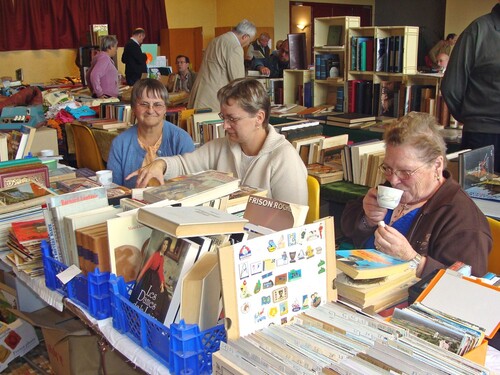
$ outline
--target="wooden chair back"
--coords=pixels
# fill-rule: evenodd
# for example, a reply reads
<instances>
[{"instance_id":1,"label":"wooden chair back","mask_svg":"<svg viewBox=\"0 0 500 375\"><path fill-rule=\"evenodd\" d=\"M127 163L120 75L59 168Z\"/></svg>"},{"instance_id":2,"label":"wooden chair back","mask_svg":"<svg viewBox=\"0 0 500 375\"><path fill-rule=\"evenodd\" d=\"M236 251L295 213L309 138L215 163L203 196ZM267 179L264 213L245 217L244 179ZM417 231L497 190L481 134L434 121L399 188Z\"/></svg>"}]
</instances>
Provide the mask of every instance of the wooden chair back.
<instances>
[{"instance_id":1,"label":"wooden chair back","mask_svg":"<svg viewBox=\"0 0 500 375\"><path fill-rule=\"evenodd\" d=\"M94 171L102 170L106 168L96 141L94 135L89 127L80 123L75 122L71 124L73 132L77 165L78 168L88 168Z\"/></svg>"},{"instance_id":2,"label":"wooden chair back","mask_svg":"<svg viewBox=\"0 0 500 375\"><path fill-rule=\"evenodd\" d=\"M308 196L308 201L309 209L306 218L306 224L312 223L320 218L320 185L317 179L311 176L307 176Z\"/></svg>"}]
</instances>

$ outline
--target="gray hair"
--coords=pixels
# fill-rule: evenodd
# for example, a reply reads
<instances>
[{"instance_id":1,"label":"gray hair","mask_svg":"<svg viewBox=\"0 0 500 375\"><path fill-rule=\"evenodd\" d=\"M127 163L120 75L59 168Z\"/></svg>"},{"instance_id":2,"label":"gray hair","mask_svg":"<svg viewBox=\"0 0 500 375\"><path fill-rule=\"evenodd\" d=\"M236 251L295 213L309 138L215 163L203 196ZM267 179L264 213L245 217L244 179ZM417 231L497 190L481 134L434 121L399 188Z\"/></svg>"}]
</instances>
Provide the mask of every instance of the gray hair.
<instances>
[{"instance_id":1,"label":"gray hair","mask_svg":"<svg viewBox=\"0 0 500 375\"><path fill-rule=\"evenodd\" d=\"M384 140L386 145L393 146L410 146L419 152L419 159L427 163L433 161L439 156L443 156L443 167L446 167L446 144L438 128L438 123L435 117L427 113L419 112L411 112L390 124L384 133Z\"/></svg>"},{"instance_id":2,"label":"gray hair","mask_svg":"<svg viewBox=\"0 0 500 375\"><path fill-rule=\"evenodd\" d=\"M133 86L131 96L131 103L132 107L141 99L144 93L149 97L151 96L162 99L167 105L169 101L168 96L168 92L166 88L162 82L158 80L149 78L145 78L137 81Z\"/></svg>"},{"instance_id":3,"label":"gray hair","mask_svg":"<svg viewBox=\"0 0 500 375\"><path fill-rule=\"evenodd\" d=\"M254 38L256 34L256 25L246 19L244 19L233 28L233 31L238 34L243 35L249 35L250 39Z\"/></svg>"},{"instance_id":4,"label":"gray hair","mask_svg":"<svg viewBox=\"0 0 500 375\"><path fill-rule=\"evenodd\" d=\"M100 37L100 50L102 51L106 51L115 46L119 43L118 42L117 38L113 35L106 35Z\"/></svg>"},{"instance_id":5,"label":"gray hair","mask_svg":"<svg viewBox=\"0 0 500 375\"><path fill-rule=\"evenodd\" d=\"M253 78L240 78L232 81L223 87L218 91L217 96L221 106L228 103L230 99L235 101L245 112L252 115L256 115L259 110L263 110L265 114L264 124L267 125L269 123L270 109L270 98L263 84L259 81Z\"/></svg>"}]
</instances>

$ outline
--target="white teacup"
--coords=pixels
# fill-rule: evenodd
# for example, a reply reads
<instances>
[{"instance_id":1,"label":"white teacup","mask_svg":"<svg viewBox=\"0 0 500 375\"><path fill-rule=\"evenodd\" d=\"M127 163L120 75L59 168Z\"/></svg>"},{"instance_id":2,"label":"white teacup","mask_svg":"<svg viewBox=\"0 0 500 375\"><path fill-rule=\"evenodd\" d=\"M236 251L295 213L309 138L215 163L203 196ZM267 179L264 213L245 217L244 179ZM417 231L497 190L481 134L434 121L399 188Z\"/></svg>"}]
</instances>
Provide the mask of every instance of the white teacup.
<instances>
[{"instance_id":1,"label":"white teacup","mask_svg":"<svg viewBox=\"0 0 500 375\"><path fill-rule=\"evenodd\" d=\"M104 186L110 185L112 182L112 171L110 170L101 170L96 172L96 178L97 182Z\"/></svg>"},{"instance_id":2,"label":"white teacup","mask_svg":"<svg viewBox=\"0 0 500 375\"><path fill-rule=\"evenodd\" d=\"M397 207L404 191L399 189L394 188L382 185L379 185L377 189L377 201L379 206L383 208L389 209L393 209Z\"/></svg>"}]
</instances>

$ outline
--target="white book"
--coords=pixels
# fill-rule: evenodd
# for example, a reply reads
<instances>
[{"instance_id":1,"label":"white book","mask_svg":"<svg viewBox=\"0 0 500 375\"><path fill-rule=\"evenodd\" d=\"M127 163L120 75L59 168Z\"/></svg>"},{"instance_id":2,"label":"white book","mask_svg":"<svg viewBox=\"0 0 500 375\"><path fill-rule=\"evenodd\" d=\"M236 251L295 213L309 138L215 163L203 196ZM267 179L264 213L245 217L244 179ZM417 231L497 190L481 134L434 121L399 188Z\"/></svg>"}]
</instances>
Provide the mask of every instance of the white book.
<instances>
[{"instance_id":1,"label":"white book","mask_svg":"<svg viewBox=\"0 0 500 375\"><path fill-rule=\"evenodd\" d=\"M27 133L23 133L19 142L19 144L15 157L16 161L18 159L22 159L24 154L24 150L25 150L29 135Z\"/></svg>"},{"instance_id":2,"label":"white book","mask_svg":"<svg viewBox=\"0 0 500 375\"><path fill-rule=\"evenodd\" d=\"M8 159L8 150L7 135L4 133L0 133L0 161L7 161Z\"/></svg>"},{"instance_id":3,"label":"white book","mask_svg":"<svg viewBox=\"0 0 500 375\"><path fill-rule=\"evenodd\" d=\"M361 173L361 155L371 152L373 152L385 150L385 145L383 141L379 141L375 140L376 141L361 144L357 145L356 144L351 147L351 156L353 175L353 183L358 184L360 183Z\"/></svg>"}]
</instances>

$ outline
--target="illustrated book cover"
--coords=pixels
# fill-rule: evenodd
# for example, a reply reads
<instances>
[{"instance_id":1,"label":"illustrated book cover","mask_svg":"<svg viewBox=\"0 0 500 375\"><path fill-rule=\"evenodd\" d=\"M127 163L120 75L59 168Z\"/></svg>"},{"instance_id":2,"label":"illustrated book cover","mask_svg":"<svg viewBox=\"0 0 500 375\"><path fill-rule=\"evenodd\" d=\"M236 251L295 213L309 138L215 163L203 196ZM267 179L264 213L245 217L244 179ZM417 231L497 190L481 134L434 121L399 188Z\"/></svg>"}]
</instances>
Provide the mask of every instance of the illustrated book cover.
<instances>
[{"instance_id":1,"label":"illustrated book cover","mask_svg":"<svg viewBox=\"0 0 500 375\"><path fill-rule=\"evenodd\" d=\"M32 181L11 187L3 188L0 189L0 214L16 211L24 208L37 206L45 203L46 197L53 196L56 194L44 186Z\"/></svg>"},{"instance_id":2,"label":"illustrated book cover","mask_svg":"<svg viewBox=\"0 0 500 375\"><path fill-rule=\"evenodd\" d=\"M248 220L211 207L204 206L186 207L150 207L146 206L138 209L137 221L154 229L160 230L173 236L180 237L202 236L225 233L237 233L244 232L244 226Z\"/></svg>"},{"instance_id":3,"label":"illustrated book cover","mask_svg":"<svg viewBox=\"0 0 500 375\"><path fill-rule=\"evenodd\" d=\"M276 200L266 197L250 196L243 216L246 219L252 224L274 230L282 230L303 225L305 221L309 207L307 206L291 203Z\"/></svg>"},{"instance_id":4,"label":"illustrated book cover","mask_svg":"<svg viewBox=\"0 0 500 375\"><path fill-rule=\"evenodd\" d=\"M187 239L179 239L162 232L154 230L149 241L143 264L130 297L130 301L147 314L168 326L175 321L179 311L181 298L181 289L183 277L194 264L199 255L200 246Z\"/></svg>"},{"instance_id":5,"label":"illustrated book cover","mask_svg":"<svg viewBox=\"0 0 500 375\"><path fill-rule=\"evenodd\" d=\"M240 180L227 173L211 170L193 174L180 176L166 181L164 185L147 189L143 192L143 199L148 203L152 203L167 199L177 201L181 203L185 206L195 206L209 201L218 199L226 195L228 195L238 190Z\"/></svg>"},{"instance_id":6,"label":"illustrated book cover","mask_svg":"<svg viewBox=\"0 0 500 375\"><path fill-rule=\"evenodd\" d=\"M383 277L402 272L409 268L409 262L397 259L374 249L355 249L351 250L337 250L336 252L337 268L339 269L349 276L354 279L366 279Z\"/></svg>"},{"instance_id":7,"label":"illustrated book cover","mask_svg":"<svg viewBox=\"0 0 500 375\"><path fill-rule=\"evenodd\" d=\"M144 253L153 229L141 224L137 220L137 215L130 215L113 218L107 220L109 248L110 250L110 261L111 271L118 276L123 276L125 282L134 281L139 273L143 258Z\"/></svg>"},{"instance_id":8,"label":"illustrated book cover","mask_svg":"<svg viewBox=\"0 0 500 375\"><path fill-rule=\"evenodd\" d=\"M336 291L333 284L336 274L334 255L334 236L333 219L329 217L314 223L269 234L219 249L219 259L225 316L229 320L228 339L234 339L271 325L280 325L289 322L293 316L315 308L328 301L336 300Z\"/></svg>"},{"instance_id":9,"label":"illustrated book cover","mask_svg":"<svg viewBox=\"0 0 500 375\"><path fill-rule=\"evenodd\" d=\"M494 146L490 145L458 154L458 168L459 182L464 190L470 197L498 201L500 201L500 178L494 174Z\"/></svg>"}]
</instances>

